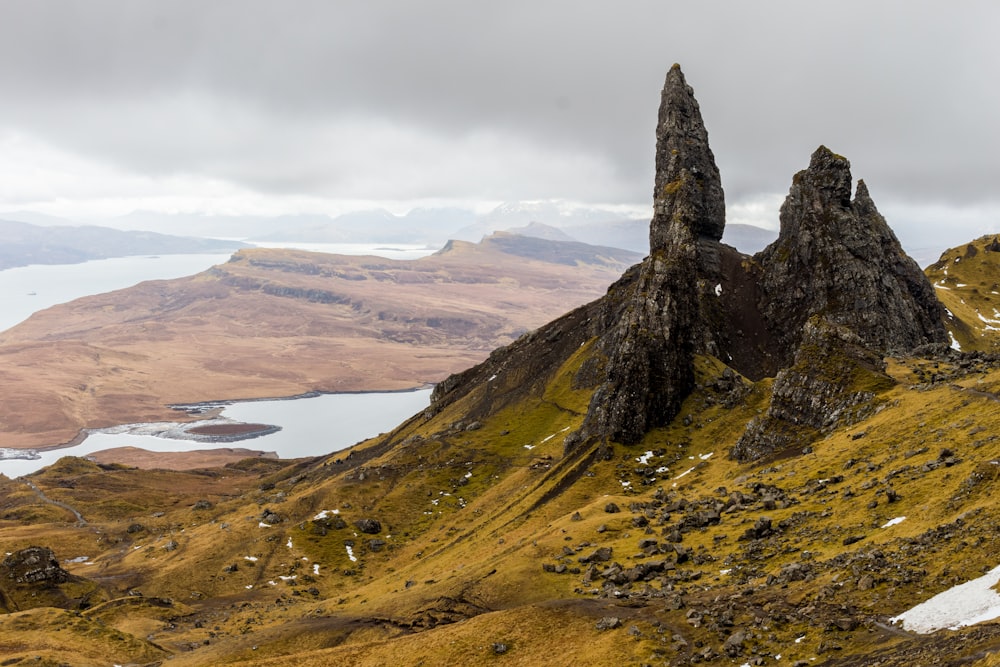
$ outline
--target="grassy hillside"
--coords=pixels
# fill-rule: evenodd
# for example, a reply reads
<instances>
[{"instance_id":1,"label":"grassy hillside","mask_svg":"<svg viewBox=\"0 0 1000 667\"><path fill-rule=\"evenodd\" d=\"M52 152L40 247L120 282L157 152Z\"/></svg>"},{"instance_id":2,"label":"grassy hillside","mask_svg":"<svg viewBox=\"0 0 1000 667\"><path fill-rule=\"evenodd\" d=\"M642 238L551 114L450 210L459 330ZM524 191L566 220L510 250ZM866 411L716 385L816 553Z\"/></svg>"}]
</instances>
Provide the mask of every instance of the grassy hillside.
<instances>
[{"instance_id":1,"label":"grassy hillside","mask_svg":"<svg viewBox=\"0 0 1000 667\"><path fill-rule=\"evenodd\" d=\"M697 357L696 386L674 423L649 433L640 445L564 448L563 439L581 425L591 394L576 381L596 353L576 322L586 311L576 311L532 334L549 343L543 359L499 353L464 377L473 389L408 420L391 433L329 456L295 461L252 459L222 468L179 472L147 471L68 458L23 480L0 480L0 535L8 553L36 545L51 547L72 580L24 585L0 576L0 651L12 661L41 657L41 664L153 664L167 657L173 665L485 665L844 664L849 665L998 664L1000 625L992 622L920 636L889 620L939 592L993 569L1000 546L1000 514L993 488L1000 474L1000 362L990 355L956 352L888 360L886 374L861 379L870 398L849 426L836 427L802 451L742 465L728 451L771 400L772 378L752 383L710 356ZM992 330L982 328L981 345L994 342ZM965 312L949 306L957 322Z\"/></svg>"},{"instance_id":2,"label":"grassy hillside","mask_svg":"<svg viewBox=\"0 0 1000 667\"><path fill-rule=\"evenodd\" d=\"M501 234L476 244L455 241L437 254L415 260L391 260L370 256L346 256L291 250L259 249L240 251L228 262L191 277L166 281L148 281L124 290L83 298L42 311L0 335L0 364L7 397L0 405L0 447L43 447L69 442L84 428L98 428L124 423L185 419L168 405L227 399L291 396L313 391L341 392L409 389L440 380L485 358L489 352L571 308L599 297L626 266L639 258L634 252Z\"/></svg>"},{"instance_id":3,"label":"grassy hillside","mask_svg":"<svg viewBox=\"0 0 1000 667\"><path fill-rule=\"evenodd\" d=\"M988 235L975 240L963 247L954 248L943 253L938 261L927 268L925 272L935 288L938 298L947 308L951 315L947 323L953 340L953 347L968 351L979 350L987 352L1000 352L1000 339L995 335L1000 328L1000 243L995 235Z\"/></svg>"}]
</instances>

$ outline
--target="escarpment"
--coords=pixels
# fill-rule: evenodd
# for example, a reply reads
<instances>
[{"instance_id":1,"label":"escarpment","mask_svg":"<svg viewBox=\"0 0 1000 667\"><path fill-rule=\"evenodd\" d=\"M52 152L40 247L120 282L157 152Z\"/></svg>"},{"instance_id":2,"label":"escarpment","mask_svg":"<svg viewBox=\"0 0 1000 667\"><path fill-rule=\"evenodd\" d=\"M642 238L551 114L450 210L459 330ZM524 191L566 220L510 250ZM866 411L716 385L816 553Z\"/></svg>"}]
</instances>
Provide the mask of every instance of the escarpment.
<instances>
[{"instance_id":1,"label":"escarpment","mask_svg":"<svg viewBox=\"0 0 1000 667\"><path fill-rule=\"evenodd\" d=\"M859 181L852 201L850 162L822 146L814 152L808 168L795 175L789 193L781 209L779 239L754 258L763 267L762 288L765 299L761 309L775 335L778 348L790 352L798 345L804 323L815 314L853 330L869 348L886 353L903 353L927 342L946 342L942 309L928 280L913 259L909 258L871 199L864 181Z\"/></svg>"},{"instance_id":2,"label":"escarpment","mask_svg":"<svg viewBox=\"0 0 1000 667\"><path fill-rule=\"evenodd\" d=\"M583 344L593 343L576 375L576 386L593 390L581 427L566 438L566 452L581 451L585 443L639 444L650 430L671 423L695 386L695 360L698 355L712 355L752 381L775 376L772 400L765 415L751 423L729 453L742 461L806 445L833 427L862 417L877 391L893 383L884 372L883 357L947 341L943 309L926 277L904 251L860 180L852 200L850 162L822 146L813 153L808 168L796 174L781 212L779 239L751 258L720 242L725 224L724 192L698 103L676 64L667 74L659 109L649 256L609 289L607 295L495 354L486 363L444 383L434 395L432 413L458 396L477 390L482 398L474 409L481 416L499 405L497 397L522 395L551 375ZM519 376L518 368L532 368L531 382L495 382L500 375Z\"/></svg>"}]
</instances>

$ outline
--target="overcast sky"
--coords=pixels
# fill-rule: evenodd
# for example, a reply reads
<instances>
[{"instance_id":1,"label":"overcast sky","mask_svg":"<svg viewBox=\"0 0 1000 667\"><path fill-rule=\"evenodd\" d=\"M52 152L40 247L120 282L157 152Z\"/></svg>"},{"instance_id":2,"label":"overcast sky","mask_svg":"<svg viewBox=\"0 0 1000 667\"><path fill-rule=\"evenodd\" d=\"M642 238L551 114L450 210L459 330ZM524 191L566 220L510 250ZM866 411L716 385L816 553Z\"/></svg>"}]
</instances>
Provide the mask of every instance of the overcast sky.
<instances>
[{"instance_id":1,"label":"overcast sky","mask_svg":"<svg viewBox=\"0 0 1000 667\"><path fill-rule=\"evenodd\" d=\"M462 204L483 209L500 201L550 199L650 208L655 124L660 88L669 65L679 61L700 102L725 188L730 221L776 226L776 207L820 143L846 156L899 236L945 229L966 239L1000 229L1000 38L1000 3L847 0L766 2L471 0L258 1L254 0L1 1L0 13L0 211L31 210L79 219L118 215L134 209L268 214L341 211L384 205L399 214L416 205Z\"/></svg>"}]
</instances>

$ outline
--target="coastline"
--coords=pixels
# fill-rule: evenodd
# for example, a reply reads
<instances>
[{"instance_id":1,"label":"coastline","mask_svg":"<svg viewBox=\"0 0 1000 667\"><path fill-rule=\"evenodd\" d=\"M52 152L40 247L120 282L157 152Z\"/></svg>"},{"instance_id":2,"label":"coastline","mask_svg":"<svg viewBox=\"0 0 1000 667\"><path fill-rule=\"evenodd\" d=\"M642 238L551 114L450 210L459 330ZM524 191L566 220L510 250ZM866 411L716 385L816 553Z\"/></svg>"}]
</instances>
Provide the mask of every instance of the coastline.
<instances>
[{"instance_id":1,"label":"coastline","mask_svg":"<svg viewBox=\"0 0 1000 667\"><path fill-rule=\"evenodd\" d=\"M191 428L207 425L245 423L218 417L217 420L174 421L129 423L97 428L83 428L70 440L58 444L26 447L0 447L0 460L36 460L40 457L39 453L72 448L83 444L91 433L151 435L165 439L223 444L261 437L281 430L280 426L268 425L269 431L250 432L240 437L221 435L213 436L181 435ZM236 404L277 401L290 401L336 395L401 394L433 389L436 383L425 382L418 385L402 389L330 391L313 390L299 394L283 396L211 400L186 403L172 403L165 406L170 409L183 412L193 417ZM142 428L162 426L159 432L144 433L139 430L132 431L130 427Z\"/></svg>"}]
</instances>

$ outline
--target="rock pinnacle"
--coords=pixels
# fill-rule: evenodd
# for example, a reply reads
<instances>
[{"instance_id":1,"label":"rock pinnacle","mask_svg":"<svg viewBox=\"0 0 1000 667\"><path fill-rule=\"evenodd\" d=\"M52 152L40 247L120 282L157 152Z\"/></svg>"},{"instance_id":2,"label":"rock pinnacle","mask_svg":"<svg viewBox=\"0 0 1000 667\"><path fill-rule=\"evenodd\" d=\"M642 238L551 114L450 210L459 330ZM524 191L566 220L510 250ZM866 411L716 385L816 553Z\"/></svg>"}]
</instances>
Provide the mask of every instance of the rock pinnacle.
<instances>
[{"instance_id":1,"label":"rock pinnacle","mask_svg":"<svg viewBox=\"0 0 1000 667\"><path fill-rule=\"evenodd\" d=\"M668 72L661 96L657 128L656 165L654 192L654 215L650 230L650 251L654 252L668 245L672 225L679 224L685 226L696 236L718 241L722 237L725 221L725 204L720 175L712 153L698 103L679 66L675 64Z\"/></svg>"}]
</instances>

